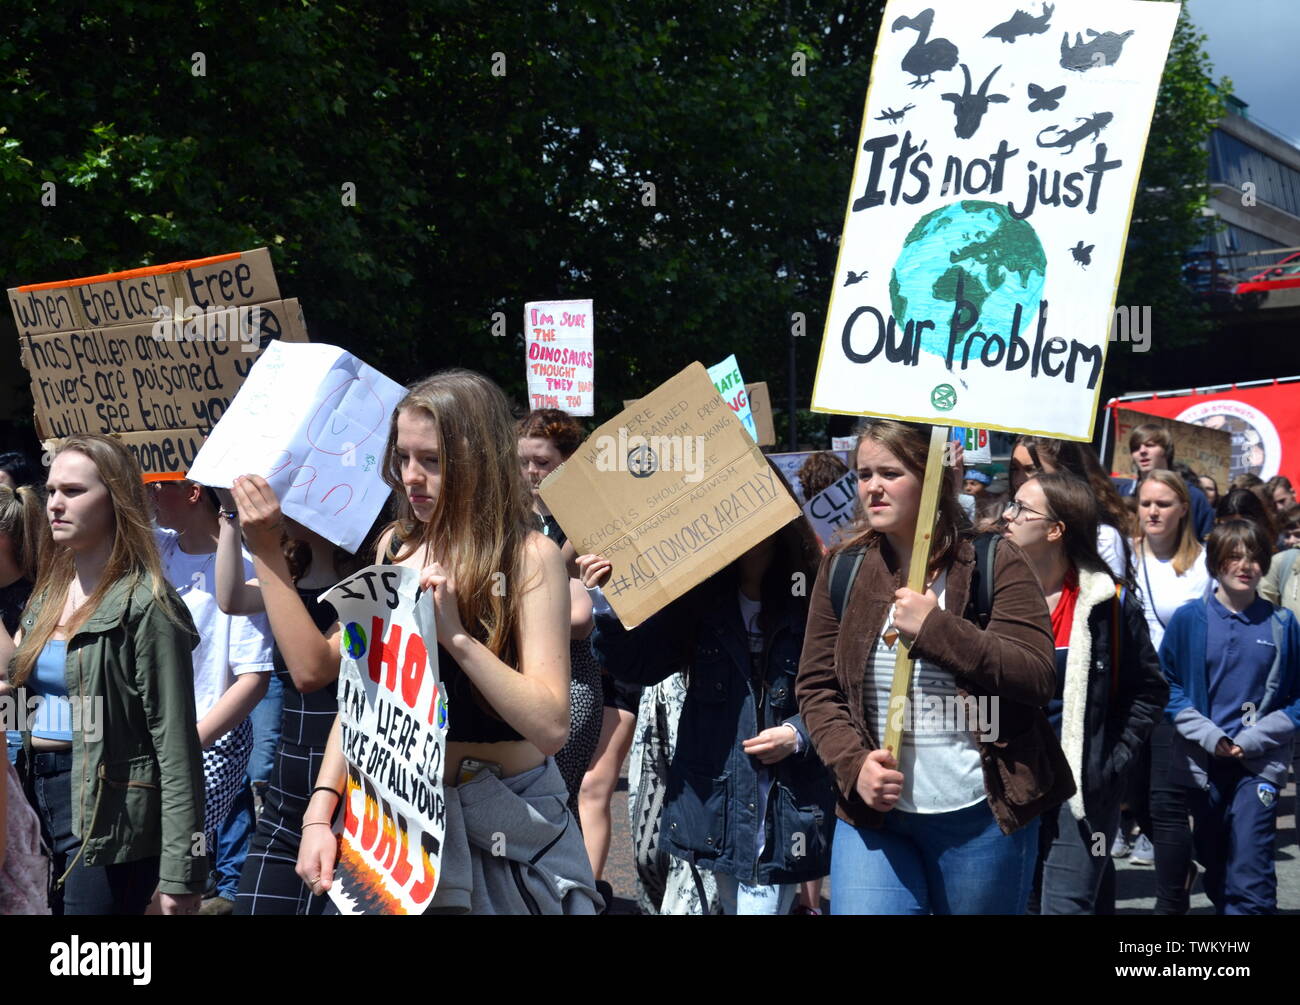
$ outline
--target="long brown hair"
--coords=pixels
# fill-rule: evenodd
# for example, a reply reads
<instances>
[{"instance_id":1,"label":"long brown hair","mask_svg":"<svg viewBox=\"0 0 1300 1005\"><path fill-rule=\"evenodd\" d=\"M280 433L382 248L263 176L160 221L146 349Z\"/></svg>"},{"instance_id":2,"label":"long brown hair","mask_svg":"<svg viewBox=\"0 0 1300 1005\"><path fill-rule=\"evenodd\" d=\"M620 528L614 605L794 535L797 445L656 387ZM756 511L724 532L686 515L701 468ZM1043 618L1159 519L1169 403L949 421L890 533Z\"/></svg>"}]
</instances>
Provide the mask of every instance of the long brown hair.
<instances>
[{"instance_id":1,"label":"long brown hair","mask_svg":"<svg viewBox=\"0 0 1300 1005\"><path fill-rule=\"evenodd\" d=\"M1132 516L1115 486L1104 470L1090 446L1078 442L1038 436L1022 436L1016 442L1016 446L1023 446L1040 469L1044 459L1057 471L1064 470L1087 482L1095 496L1098 521L1114 527L1125 540L1133 536L1134 530Z\"/></svg>"},{"instance_id":2,"label":"long brown hair","mask_svg":"<svg viewBox=\"0 0 1300 1005\"><path fill-rule=\"evenodd\" d=\"M128 448L115 438L86 432L62 439L54 457L71 450L84 455L93 463L108 492L114 527L112 548L103 574L94 590L64 628L69 639L91 617L107 593L123 578L148 583L153 601L172 617L176 615L174 596L164 576L149 517L150 509L145 496L141 472ZM40 566L32 595L43 599L43 605L30 632L26 633L14 659L13 685L20 686L33 670L41 651L56 631L76 568L73 550L52 541Z\"/></svg>"},{"instance_id":3,"label":"long brown hair","mask_svg":"<svg viewBox=\"0 0 1300 1005\"><path fill-rule=\"evenodd\" d=\"M931 426L881 419L869 419L860 426L851 457L856 471L859 447L866 439L878 443L897 457L907 471L923 483L928 456ZM930 554L929 570L933 572L946 567L955 559L961 536L961 513L954 484L945 471L941 481L936 524ZM867 515L862 512L847 539L830 550L837 552L860 546L867 546L881 536L871 528Z\"/></svg>"},{"instance_id":4,"label":"long brown hair","mask_svg":"<svg viewBox=\"0 0 1300 1005\"><path fill-rule=\"evenodd\" d=\"M1190 497L1186 484L1181 475L1169 469L1155 469L1147 473L1137 490L1140 515L1140 494L1143 486L1154 481L1170 489L1186 509L1179 526L1178 535L1179 544L1172 561L1176 575L1181 576L1191 569L1201 554L1202 548L1196 537L1192 527L1192 515ZM1135 539L1141 548L1145 537L1140 516Z\"/></svg>"},{"instance_id":5,"label":"long brown hair","mask_svg":"<svg viewBox=\"0 0 1300 1005\"><path fill-rule=\"evenodd\" d=\"M0 485L0 534L9 537L15 562L20 569L23 579L34 583L47 547L52 543L49 525L44 513L44 505L39 491L32 485L23 485L15 489Z\"/></svg>"},{"instance_id":6,"label":"long brown hair","mask_svg":"<svg viewBox=\"0 0 1300 1005\"><path fill-rule=\"evenodd\" d=\"M1033 479L1043 491L1051 517L1064 525L1064 533L1062 542L1068 561L1078 570L1105 574L1114 579L1113 572L1100 556L1097 546L1098 507L1089 483L1069 472L1063 471L1039 474Z\"/></svg>"},{"instance_id":7,"label":"long brown hair","mask_svg":"<svg viewBox=\"0 0 1300 1005\"><path fill-rule=\"evenodd\" d=\"M398 497L398 516L391 526L404 551L396 556L400 561L425 544L442 555L456 583L459 613L468 631L507 665L518 665L516 633L520 618L520 599L531 584L524 583L524 546L532 528L531 497L518 460L516 424L504 393L490 379L469 370L452 368L412 385L393 413L382 476ZM411 509L396 456L397 416L406 411L421 411L434 422L439 442L440 488L429 522L421 523Z\"/></svg>"}]
</instances>

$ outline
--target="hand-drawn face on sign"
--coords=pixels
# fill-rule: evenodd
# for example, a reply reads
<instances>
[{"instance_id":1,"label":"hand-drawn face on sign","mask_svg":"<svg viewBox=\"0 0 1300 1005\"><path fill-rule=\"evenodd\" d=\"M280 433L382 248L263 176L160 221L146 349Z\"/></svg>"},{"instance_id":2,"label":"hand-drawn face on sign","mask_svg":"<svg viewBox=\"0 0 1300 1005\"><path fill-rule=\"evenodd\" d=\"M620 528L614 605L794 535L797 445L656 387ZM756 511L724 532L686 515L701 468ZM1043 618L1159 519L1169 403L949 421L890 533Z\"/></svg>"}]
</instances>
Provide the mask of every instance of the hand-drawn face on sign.
<instances>
[{"instance_id":1,"label":"hand-drawn face on sign","mask_svg":"<svg viewBox=\"0 0 1300 1005\"><path fill-rule=\"evenodd\" d=\"M1017 1L890 0L882 20L813 399L815 411L881 415L1083 439L1090 436L1113 311L1114 292L1153 103L1179 6L1118 0Z\"/></svg>"}]
</instances>

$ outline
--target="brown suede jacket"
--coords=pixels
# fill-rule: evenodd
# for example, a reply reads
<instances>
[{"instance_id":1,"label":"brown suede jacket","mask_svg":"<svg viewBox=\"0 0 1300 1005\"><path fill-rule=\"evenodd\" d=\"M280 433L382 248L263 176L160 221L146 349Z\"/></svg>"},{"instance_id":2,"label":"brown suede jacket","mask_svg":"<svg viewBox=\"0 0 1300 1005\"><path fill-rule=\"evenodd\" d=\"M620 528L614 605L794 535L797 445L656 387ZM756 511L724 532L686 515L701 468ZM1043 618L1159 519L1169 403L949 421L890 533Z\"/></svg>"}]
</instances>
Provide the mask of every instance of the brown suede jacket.
<instances>
[{"instance_id":1,"label":"brown suede jacket","mask_svg":"<svg viewBox=\"0 0 1300 1005\"><path fill-rule=\"evenodd\" d=\"M965 538L947 575L945 609L935 609L925 618L910 653L955 673L960 696L997 696L999 739L979 742L989 805L1003 833L1011 833L1070 797L1076 788L1064 753L1042 709L1055 692L1054 641L1044 595L1021 550L1009 541L998 542L995 560L992 612L987 631L964 619L975 562L974 546ZM869 751L880 748L883 738L873 737L865 720L864 687L877 639L902 578L877 542L869 545L845 607L845 620L853 629L842 632L827 591L831 556L823 558L813 592L796 686L799 708L820 759L831 769L838 789L837 816L859 827L882 827L884 815L868 807L856 790L856 780Z\"/></svg>"}]
</instances>

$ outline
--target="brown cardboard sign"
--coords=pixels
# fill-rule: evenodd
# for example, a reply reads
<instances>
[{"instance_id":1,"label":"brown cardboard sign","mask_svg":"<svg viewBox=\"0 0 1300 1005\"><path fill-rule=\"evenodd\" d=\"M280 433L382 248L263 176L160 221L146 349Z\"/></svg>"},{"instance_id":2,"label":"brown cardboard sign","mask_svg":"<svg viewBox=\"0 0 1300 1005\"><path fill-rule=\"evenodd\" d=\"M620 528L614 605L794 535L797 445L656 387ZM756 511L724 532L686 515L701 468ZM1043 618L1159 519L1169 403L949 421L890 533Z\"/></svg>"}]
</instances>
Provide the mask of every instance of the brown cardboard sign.
<instances>
[{"instance_id":1,"label":"brown cardboard sign","mask_svg":"<svg viewBox=\"0 0 1300 1005\"><path fill-rule=\"evenodd\" d=\"M1225 493L1231 479L1232 437L1229 432L1127 409L1119 408L1115 414L1115 434L1110 443L1109 471L1131 476L1133 467L1128 444L1130 433L1136 427L1143 424L1153 424L1165 427L1173 438L1175 460L1188 464L1198 475L1210 475Z\"/></svg>"},{"instance_id":2,"label":"brown cardboard sign","mask_svg":"<svg viewBox=\"0 0 1300 1005\"><path fill-rule=\"evenodd\" d=\"M801 514L800 510L749 434L719 395L702 363L695 362L595 431L575 453L543 482L540 494L580 554L601 552L614 567L603 591L625 627L634 627Z\"/></svg>"},{"instance_id":3,"label":"brown cardboard sign","mask_svg":"<svg viewBox=\"0 0 1300 1005\"><path fill-rule=\"evenodd\" d=\"M757 442L760 447L776 445L776 437L769 391L765 381L745 384L758 435Z\"/></svg>"},{"instance_id":4,"label":"brown cardboard sign","mask_svg":"<svg viewBox=\"0 0 1300 1005\"><path fill-rule=\"evenodd\" d=\"M776 437L768 387L764 381L745 385L758 433L757 443L761 447L776 445ZM636 407L639 399L623 400L624 409L628 409Z\"/></svg>"},{"instance_id":5,"label":"brown cardboard sign","mask_svg":"<svg viewBox=\"0 0 1300 1005\"><path fill-rule=\"evenodd\" d=\"M230 257L220 256L197 263L176 275L177 294L186 308L218 309L279 300L280 296L268 248L262 247Z\"/></svg>"}]
</instances>

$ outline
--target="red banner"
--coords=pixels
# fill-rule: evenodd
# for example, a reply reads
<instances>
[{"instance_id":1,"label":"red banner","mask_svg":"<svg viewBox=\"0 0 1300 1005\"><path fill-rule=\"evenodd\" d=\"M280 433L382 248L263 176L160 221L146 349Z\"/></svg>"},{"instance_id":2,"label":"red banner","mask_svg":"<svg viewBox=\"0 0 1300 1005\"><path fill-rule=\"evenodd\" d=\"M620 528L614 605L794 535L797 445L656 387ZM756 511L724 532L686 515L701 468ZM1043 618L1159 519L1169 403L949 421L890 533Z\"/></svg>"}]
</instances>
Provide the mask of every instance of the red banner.
<instances>
[{"instance_id":1,"label":"red banner","mask_svg":"<svg viewBox=\"0 0 1300 1005\"><path fill-rule=\"evenodd\" d=\"M1231 477L1248 472L1267 479L1277 474L1284 474L1294 483L1300 483L1300 382L1277 383L1201 393L1114 402L1109 405L1112 410L1121 407L1164 417L1226 430L1232 434Z\"/></svg>"}]
</instances>

